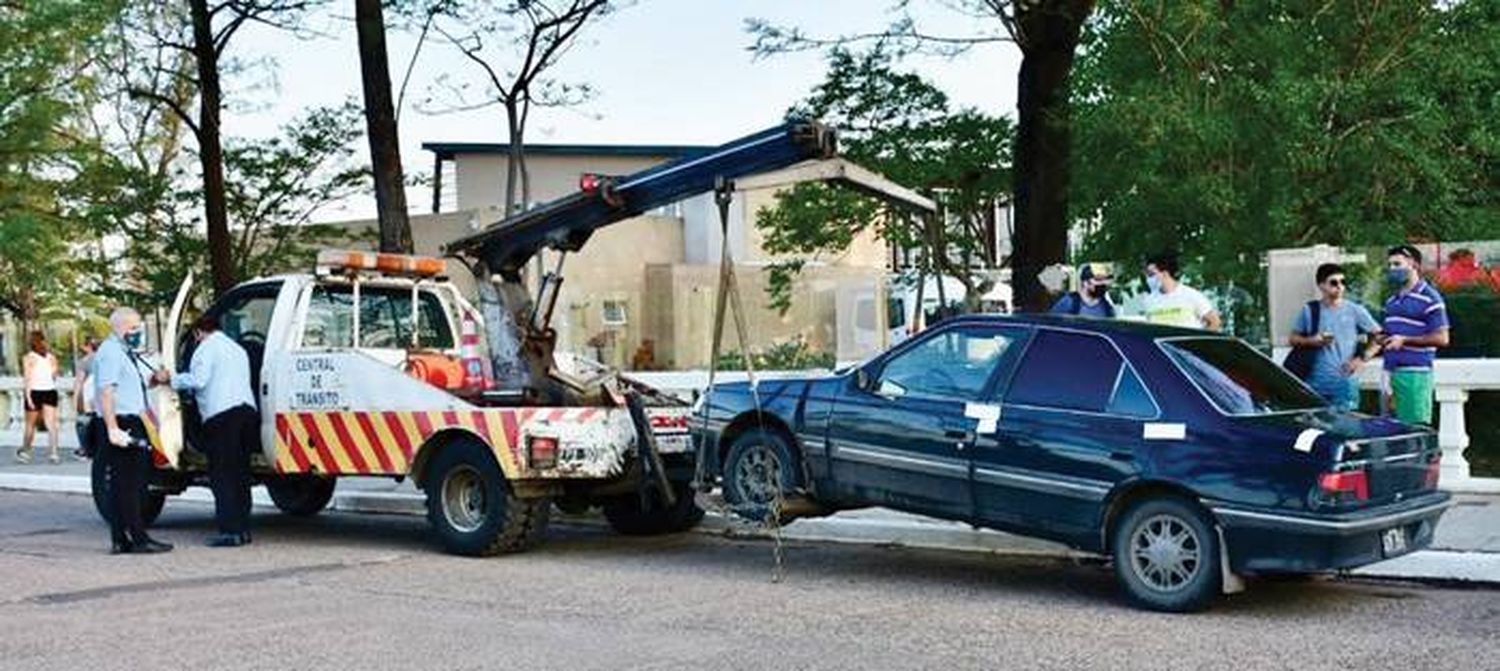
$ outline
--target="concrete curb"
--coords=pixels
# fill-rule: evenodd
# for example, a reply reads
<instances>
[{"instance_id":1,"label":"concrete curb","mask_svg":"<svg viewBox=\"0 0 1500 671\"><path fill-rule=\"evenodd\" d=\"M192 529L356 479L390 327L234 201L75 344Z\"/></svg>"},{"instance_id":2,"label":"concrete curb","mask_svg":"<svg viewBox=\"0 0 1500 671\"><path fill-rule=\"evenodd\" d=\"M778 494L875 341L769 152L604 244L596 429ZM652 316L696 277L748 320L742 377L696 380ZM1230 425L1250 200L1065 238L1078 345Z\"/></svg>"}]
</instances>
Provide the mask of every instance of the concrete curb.
<instances>
[{"instance_id":1,"label":"concrete curb","mask_svg":"<svg viewBox=\"0 0 1500 671\"><path fill-rule=\"evenodd\" d=\"M1097 555L1076 551L1061 545L989 530L974 529L966 525L884 511L851 511L828 517L798 520L780 530L784 540L866 544L1031 556L1049 556L1079 560L1098 559ZM1349 575L1365 579L1398 580L1446 584L1500 586L1500 553L1427 550L1353 570ZM349 491L336 493L329 509L350 513L425 516L425 498L417 494L393 492ZM87 495L92 494L88 476L0 473L0 489ZM763 526L710 512L697 530L701 533L737 538L770 539L772 533ZM192 487L176 499L201 503L213 503L210 491ZM254 506L274 510L274 505L263 489L253 491Z\"/></svg>"}]
</instances>

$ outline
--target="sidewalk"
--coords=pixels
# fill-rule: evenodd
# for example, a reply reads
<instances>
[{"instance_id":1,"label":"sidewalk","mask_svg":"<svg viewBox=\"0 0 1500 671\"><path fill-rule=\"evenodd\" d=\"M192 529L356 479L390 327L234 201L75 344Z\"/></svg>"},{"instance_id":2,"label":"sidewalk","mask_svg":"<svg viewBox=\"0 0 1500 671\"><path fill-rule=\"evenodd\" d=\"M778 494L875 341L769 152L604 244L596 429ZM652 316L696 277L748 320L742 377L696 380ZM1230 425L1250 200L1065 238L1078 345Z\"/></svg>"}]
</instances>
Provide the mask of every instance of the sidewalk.
<instances>
[{"instance_id":1,"label":"sidewalk","mask_svg":"<svg viewBox=\"0 0 1500 671\"><path fill-rule=\"evenodd\" d=\"M810 541L865 543L1009 554L1087 556L1057 544L884 509L847 511L825 518L799 520L782 529L783 538ZM1373 578L1500 585L1500 496L1461 495L1440 522L1432 548L1356 570L1355 575ZM357 513L425 515L424 499L409 480L400 484L388 479L350 478L339 480L331 509ZM7 447L0 451L0 489L89 494L89 462L74 461L67 449L68 459L58 465L34 463L25 466L14 463L14 448ZM766 536L766 531L740 521L711 513L699 530L706 533L746 536ZM206 489L192 487L180 498L208 503L212 498ZM268 508L273 505L262 487L254 491L255 505Z\"/></svg>"}]
</instances>

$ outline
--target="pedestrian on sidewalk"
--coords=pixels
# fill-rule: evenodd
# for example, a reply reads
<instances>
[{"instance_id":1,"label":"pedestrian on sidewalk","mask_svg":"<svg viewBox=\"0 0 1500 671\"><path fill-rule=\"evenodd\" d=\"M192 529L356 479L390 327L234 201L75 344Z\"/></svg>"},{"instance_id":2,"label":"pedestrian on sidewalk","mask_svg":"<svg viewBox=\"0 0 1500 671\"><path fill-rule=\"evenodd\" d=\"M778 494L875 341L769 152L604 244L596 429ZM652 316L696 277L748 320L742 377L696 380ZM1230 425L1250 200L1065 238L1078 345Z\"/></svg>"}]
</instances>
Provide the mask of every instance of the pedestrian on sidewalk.
<instances>
[{"instance_id":1,"label":"pedestrian on sidewalk","mask_svg":"<svg viewBox=\"0 0 1500 671\"><path fill-rule=\"evenodd\" d=\"M1358 407L1357 373L1373 352L1360 345L1360 337L1381 333L1381 328L1364 306L1346 298L1347 288L1345 270L1337 263L1324 263L1316 269L1316 281L1322 299L1307 303L1299 313L1289 340L1292 346L1315 350L1304 380L1336 410L1348 411ZM1379 346L1372 336L1368 341Z\"/></svg>"},{"instance_id":2,"label":"pedestrian on sidewalk","mask_svg":"<svg viewBox=\"0 0 1500 671\"><path fill-rule=\"evenodd\" d=\"M23 358L23 400L25 405L23 442L15 457L19 463L27 463L31 460L38 419L43 423L48 433L49 461L54 464L59 463L59 417L58 410L59 396L56 382L59 366L57 358L52 352L43 332L37 329L30 334L30 349Z\"/></svg>"},{"instance_id":3,"label":"pedestrian on sidewalk","mask_svg":"<svg viewBox=\"0 0 1500 671\"><path fill-rule=\"evenodd\" d=\"M1079 290L1067 293L1058 299L1050 309L1051 313L1078 315L1100 318L1113 318L1116 314L1116 309L1108 294L1112 279L1109 269L1104 264L1094 263L1086 263L1081 265L1079 272Z\"/></svg>"},{"instance_id":4,"label":"pedestrian on sidewalk","mask_svg":"<svg viewBox=\"0 0 1500 671\"><path fill-rule=\"evenodd\" d=\"M113 554L137 553L146 554L170 551L173 545L156 541L145 532L142 507L150 465L150 442L142 419L148 409L146 384L137 350L143 342L144 331L139 313L129 307L115 309L110 318L112 335L100 345L93 362L94 392L100 417L94 423L94 435L103 437L100 454L112 476L109 485L109 515Z\"/></svg>"},{"instance_id":5,"label":"pedestrian on sidewalk","mask_svg":"<svg viewBox=\"0 0 1500 671\"><path fill-rule=\"evenodd\" d=\"M1443 296L1420 275L1422 257L1421 252L1411 245L1399 245L1388 249L1386 280L1394 294L1385 302L1384 330L1387 335L1382 342L1385 375L1383 387L1383 409L1403 421L1418 424L1431 424L1433 397L1432 369L1437 349L1449 345L1449 324Z\"/></svg>"},{"instance_id":6,"label":"pedestrian on sidewalk","mask_svg":"<svg viewBox=\"0 0 1500 671\"><path fill-rule=\"evenodd\" d=\"M1141 312L1148 322L1216 331L1221 329L1221 318L1211 301L1198 290L1181 282L1179 261L1176 253L1159 253L1148 259L1145 269L1146 280L1149 291L1142 301Z\"/></svg>"},{"instance_id":7,"label":"pedestrian on sidewalk","mask_svg":"<svg viewBox=\"0 0 1500 671\"><path fill-rule=\"evenodd\" d=\"M193 332L197 344L190 361L188 372L174 375L165 369L157 371L154 381L171 384L175 390L192 392L202 419L209 466L210 485L215 499L215 511L218 533L208 539L207 544L212 547L234 547L250 543L249 521L251 504L249 459L252 451L260 449L259 432L259 416L253 394L249 358L244 349L220 330L217 319L205 314L194 323Z\"/></svg>"},{"instance_id":8,"label":"pedestrian on sidewalk","mask_svg":"<svg viewBox=\"0 0 1500 671\"><path fill-rule=\"evenodd\" d=\"M92 365L99 342L91 336L85 338L80 348L80 352L75 362L73 395L75 410L78 447L74 452L77 459L91 458L98 455L98 445L94 443L91 426L95 417L96 403L94 398Z\"/></svg>"}]
</instances>

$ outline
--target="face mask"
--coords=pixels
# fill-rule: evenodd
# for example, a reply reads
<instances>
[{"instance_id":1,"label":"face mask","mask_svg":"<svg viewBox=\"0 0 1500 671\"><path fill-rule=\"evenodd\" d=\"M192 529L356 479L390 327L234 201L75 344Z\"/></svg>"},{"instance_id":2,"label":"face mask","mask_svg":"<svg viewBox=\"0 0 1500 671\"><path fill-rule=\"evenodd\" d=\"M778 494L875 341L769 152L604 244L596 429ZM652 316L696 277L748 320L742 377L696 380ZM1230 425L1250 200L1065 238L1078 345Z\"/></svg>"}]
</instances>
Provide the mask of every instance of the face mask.
<instances>
[{"instance_id":1,"label":"face mask","mask_svg":"<svg viewBox=\"0 0 1500 671\"><path fill-rule=\"evenodd\" d=\"M140 349L144 342L144 333L143 329L136 329L125 334L123 337L124 342L132 349Z\"/></svg>"},{"instance_id":2,"label":"face mask","mask_svg":"<svg viewBox=\"0 0 1500 671\"><path fill-rule=\"evenodd\" d=\"M1161 280L1159 275L1146 275L1146 283L1148 288L1151 293L1161 293Z\"/></svg>"},{"instance_id":3,"label":"face mask","mask_svg":"<svg viewBox=\"0 0 1500 671\"><path fill-rule=\"evenodd\" d=\"M1404 286L1408 282L1410 269L1404 268L1389 268L1386 272L1386 280L1388 284L1394 287Z\"/></svg>"},{"instance_id":4,"label":"face mask","mask_svg":"<svg viewBox=\"0 0 1500 671\"><path fill-rule=\"evenodd\" d=\"M1105 294L1105 289L1103 286L1095 285L1087 288L1087 295L1091 298L1098 299Z\"/></svg>"}]
</instances>

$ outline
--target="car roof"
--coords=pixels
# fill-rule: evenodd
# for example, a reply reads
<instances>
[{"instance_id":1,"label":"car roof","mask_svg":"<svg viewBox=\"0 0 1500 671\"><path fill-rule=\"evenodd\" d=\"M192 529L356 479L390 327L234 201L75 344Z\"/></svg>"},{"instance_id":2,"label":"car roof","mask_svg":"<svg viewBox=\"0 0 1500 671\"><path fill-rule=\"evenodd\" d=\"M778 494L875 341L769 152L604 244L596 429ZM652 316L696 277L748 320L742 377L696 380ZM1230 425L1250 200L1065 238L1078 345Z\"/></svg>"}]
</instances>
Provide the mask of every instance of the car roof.
<instances>
[{"instance_id":1,"label":"car roof","mask_svg":"<svg viewBox=\"0 0 1500 671\"><path fill-rule=\"evenodd\" d=\"M1010 315L988 314L970 314L957 316L943 321L935 326L964 323L992 323L1058 327L1107 335L1152 340L1167 337L1195 337L1228 338L1225 334L1202 330L1132 320L1108 319L1048 313L1024 313Z\"/></svg>"}]
</instances>

